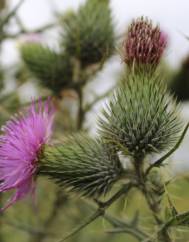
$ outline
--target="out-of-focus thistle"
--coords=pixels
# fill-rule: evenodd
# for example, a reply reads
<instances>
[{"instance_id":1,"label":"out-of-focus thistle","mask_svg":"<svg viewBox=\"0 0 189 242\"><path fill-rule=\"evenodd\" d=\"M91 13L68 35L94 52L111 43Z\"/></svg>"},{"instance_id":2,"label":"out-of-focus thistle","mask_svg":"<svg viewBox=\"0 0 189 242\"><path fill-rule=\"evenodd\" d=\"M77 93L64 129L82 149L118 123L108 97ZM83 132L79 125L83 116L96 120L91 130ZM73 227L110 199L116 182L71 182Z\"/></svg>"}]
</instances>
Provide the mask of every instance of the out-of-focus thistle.
<instances>
[{"instance_id":1,"label":"out-of-focus thistle","mask_svg":"<svg viewBox=\"0 0 189 242\"><path fill-rule=\"evenodd\" d=\"M179 71L175 74L170 82L170 89L173 94L174 94L178 101L188 101L189 99L189 55L184 61Z\"/></svg>"},{"instance_id":2,"label":"out-of-focus thistle","mask_svg":"<svg viewBox=\"0 0 189 242\"><path fill-rule=\"evenodd\" d=\"M74 13L71 13L63 19L62 23L63 25L62 46L69 55L75 58L80 61L82 66L86 66L100 62L105 60L113 54L115 43L115 37L113 25L112 21L111 12L109 8L109 0L87 0L85 4L79 8L78 12Z\"/></svg>"},{"instance_id":3,"label":"out-of-focus thistle","mask_svg":"<svg viewBox=\"0 0 189 242\"><path fill-rule=\"evenodd\" d=\"M138 159L142 158L147 154L155 152L160 152L172 146L178 137L181 126L179 119L177 116L178 112L178 108L173 100L167 92L165 84L158 75L154 75L154 76L134 73L127 76L127 81L124 81L115 93L108 107L104 111L104 116L100 119L101 133L108 143L116 144L117 148L124 147L124 151L127 150L126 154Z\"/></svg>"},{"instance_id":4,"label":"out-of-focus thistle","mask_svg":"<svg viewBox=\"0 0 189 242\"><path fill-rule=\"evenodd\" d=\"M130 67L137 66L143 66L153 68L151 69L156 68L159 63L163 53L167 45L167 37L164 32L162 32L158 26L153 26L152 21L147 18L141 17L132 22L129 27L124 41L123 44L123 59L126 64Z\"/></svg>"},{"instance_id":5,"label":"out-of-focus thistle","mask_svg":"<svg viewBox=\"0 0 189 242\"><path fill-rule=\"evenodd\" d=\"M100 195L104 195L111 189L115 182L121 178L123 174L123 169L120 162L117 154L113 148L105 144L100 140L95 140L85 135L78 135L71 138L64 144L54 147L46 147L44 151L43 155L39 164L39 174L47 175L58 183L62 187L75 192L83 196L92 197L99 197Z\"/></svg>"},{"instance_id":6,"label":"out-of-focus thistle","mask_svg":"<svg viewBox=\"0 0 189 242\"><path fill-rule=\"evenodd\" d=\"M38 78L41 82L41 84L47 87L51 90L56 94L59 94L60 91L65 88L72 86L72 66L69 58L63 55L61 55L57 53L48 47L41 45L43 44L32 42L27 42L21 46L21 55L24 62L33 75Z\"/></svg>"},{"instance_id":7,"label":"out-of-focus thistle","mask_svg":"<svg viewBox=\"0 0 189 242\"><path fill-rule=\"evenodd\" d=\"M49 141L51 134L52 130L52 126L54 111L49 101L43 106L41 100L36 104L33 103L27 112L18 116L7 122L7 123L2 129L3 133L0 139L0 192L4 192L15 189L16 191L12 197L7 203L3 210L7 208L17 201L25 197L29 193L33 193L35 189L34 177L36 173L39 154L41 153L45 144Z\"/></svg>"}]
</instances>

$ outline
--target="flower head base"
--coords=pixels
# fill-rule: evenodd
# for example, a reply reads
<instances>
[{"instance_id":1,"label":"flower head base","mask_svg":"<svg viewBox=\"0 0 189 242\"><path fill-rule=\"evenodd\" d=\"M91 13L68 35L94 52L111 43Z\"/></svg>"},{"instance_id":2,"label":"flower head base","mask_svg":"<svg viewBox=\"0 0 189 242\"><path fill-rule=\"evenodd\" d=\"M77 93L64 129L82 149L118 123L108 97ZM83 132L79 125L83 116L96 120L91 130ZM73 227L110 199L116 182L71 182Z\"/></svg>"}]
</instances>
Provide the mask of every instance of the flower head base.
<instances>
[{"instance_id":1,"label":"flower head base","mask_svg":"<svg viewBox=\"0 0 189 242\"><path fill-rule=\"evenodd\" d=\"M128 66L132 66L133 64L142 65L153 65L157 66L164 51L167 45L167 38L166 34L162 32L158 26L154 26L152 25L152 21L147 19L147 18L142 17L133 21L130 26L127 33L126 38L123 44L124 57L124 61Z\"/></svg>"},{"instance_id":2,"label":"flower head base","mask_svg":"<svg viewBox=\"0 0 189 242\"><path fill-rule=\"evenodd\" d=\"M51 135L54 112L49 100L43 105L41 99L36 103L32 103L26 114L22 114L18 116L7 122L7 124L1 129L4 133L0 138L0 181L1 179L0 188L0 192L3 192L14 189L17 190L13 196L2 210L6 209L18 200L22 199L24 197L29 193L33 193L35 188L34 183L34 175L36 171L38 161L38 157L44 144L48 142Z\"/></svg>"}]
</instances>

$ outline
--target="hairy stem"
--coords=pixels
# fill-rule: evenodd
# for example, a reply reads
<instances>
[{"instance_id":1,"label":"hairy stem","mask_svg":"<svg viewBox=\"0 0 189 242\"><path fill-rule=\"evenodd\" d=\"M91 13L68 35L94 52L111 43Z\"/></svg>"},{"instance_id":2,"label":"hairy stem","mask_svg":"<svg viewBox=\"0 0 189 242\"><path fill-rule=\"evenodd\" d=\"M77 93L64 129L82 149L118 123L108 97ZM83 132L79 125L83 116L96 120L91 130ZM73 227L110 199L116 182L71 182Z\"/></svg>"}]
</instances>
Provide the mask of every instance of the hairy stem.
<instances>
[{"instance_id":1,"label":"hairy stem","mask_svg":"<svg viewBox=\"0 0 189 242\"><path fill-rule=\"evenodd\" d=\"M143 164L142 159L138 160L139 159L135 159L134 165L135 163L135 170L137 175L138 183L138 187L140 191L141 191L145 198L149 208L150 208L151 211L155 221L158 226L162 226L163 222L161 218L159 216L159 211L157 203L153 198L153 196L147 188L146 183L147 179L146 178L148 174L149 173L145 173L143 169ZM159 232L158 237L159 241L170 242L171 242L171 240L166 229L163 230Z\"/></svg>"}]
</instances>

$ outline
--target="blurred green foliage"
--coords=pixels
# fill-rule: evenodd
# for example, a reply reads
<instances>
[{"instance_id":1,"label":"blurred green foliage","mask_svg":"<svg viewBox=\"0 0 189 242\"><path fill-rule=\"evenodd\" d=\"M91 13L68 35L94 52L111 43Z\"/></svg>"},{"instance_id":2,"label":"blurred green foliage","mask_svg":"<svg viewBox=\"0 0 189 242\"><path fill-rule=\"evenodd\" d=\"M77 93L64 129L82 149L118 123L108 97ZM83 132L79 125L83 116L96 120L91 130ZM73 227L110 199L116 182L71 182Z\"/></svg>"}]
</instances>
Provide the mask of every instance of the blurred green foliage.
<instances>
[{"instance_id":1,"label":"blurred green foliage","mask_svg":"<svg viewBox=\"0 0 189 242\"><path fill-rule=\"evenodd\" d=\"M173 77L170 82L170 88L171 92L175 95L178 101L189 101L189 57L187 57L183 63L180 68L177 72Z\"/></svg>"}]
</instances>

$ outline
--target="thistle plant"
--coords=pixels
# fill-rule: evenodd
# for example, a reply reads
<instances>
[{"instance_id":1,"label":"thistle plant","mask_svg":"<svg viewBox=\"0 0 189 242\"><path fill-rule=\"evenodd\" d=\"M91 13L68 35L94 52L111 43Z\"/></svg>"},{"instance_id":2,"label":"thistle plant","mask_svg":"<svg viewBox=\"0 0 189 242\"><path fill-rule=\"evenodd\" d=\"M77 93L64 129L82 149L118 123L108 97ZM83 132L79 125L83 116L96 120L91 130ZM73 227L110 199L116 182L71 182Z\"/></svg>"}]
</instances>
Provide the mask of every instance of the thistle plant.
<instances>
[{"instance_id":1,"label":"thistle plant","mask_svg":"<svg viewBox=\"0 0 189 242\"><path fill-rule=\"evenodd\" d=\"M160 171L160 167L164 170L165 163L182 142L187 131L189 124L184 127L179 115L180 108L174 97L168 91L164 80L158 67L167 43L167 39L159 27L153 25L150 20L141 17L131 23L127 31L123 46L124 61L128 68L124 78L115 90L107 105L99 115L98 132L94 137L81 130L82 125L77 126L79 132L68 136L63 133L63 141L49 143L52 130L54 111L49 101L44 104L40 101L32 104L28 111L7 122L2 131L0 150L0 173L1 177L0 192L16 189L16 193L5 206L3 210L34 191L36 178L45 176L55 183L66 193L76 194L85 201L92 201L97 207L93 213L58 242L67 240L101 216L113 226L112 233L130 233L136 240L146 242L168 242L175 241L170 231L171 226L188 226L189 211L178 213L169 197L169 207L163 201L166 197L166 187L172 180L165 180ZM86 73L91 66L112 55L114 48L114 37L108 1L89 0L75 13L71 13L64 21L65 28L62 43L64 47L61 54L39 44L31 43L22 47L21 52L26 65L47 86L54 91L55 96L61 88L69 87L70 83L75 84L71 87L78 92L80 104L79 115L83 115L82 89L87 80ZM131 220L122 220L107 213L107 209L121 197L125 198L129 197L131 189L137 191L144 197L153 218L153 225L149 231L143 228L140 216L135 214ZM152 163L152 157L157 155L161 157ZM74 66L73 71L69 69L69 65ZM65 77L70 75L70 82ZM164 213L168 209L168 216ZM127 158L128 163L124 164ZM94 38L98 42L93 42ZM107 56L106 51L110 51Z\"/></svg>"},{"instance_id":2,"label":"thistle plant","mask_svg":"<svg viewBox=\"0 0 189 242\"><path fill-rule=\"evenodd\" d=\"M109 0L98 1L96 0L89 0L79 8L77 12L66 13L65 15L60 16L59 25L61 32L60 41L57 40L59 47L59 52L55 51L44 44L30 41L23 44L20 49L21 56L24 63L33 76L40 80L41 84L53 91L53 95L60 96L61 91L69 88L75 90L79 96L82 91L82 89L89 79L93 78L95 73L101 70L105 61L113 55L115 51L115 34L113 22L109 5Z\"/></svg>"}]
</instances>

